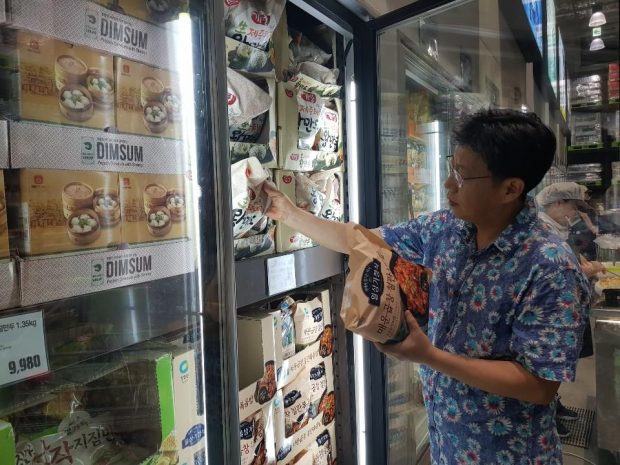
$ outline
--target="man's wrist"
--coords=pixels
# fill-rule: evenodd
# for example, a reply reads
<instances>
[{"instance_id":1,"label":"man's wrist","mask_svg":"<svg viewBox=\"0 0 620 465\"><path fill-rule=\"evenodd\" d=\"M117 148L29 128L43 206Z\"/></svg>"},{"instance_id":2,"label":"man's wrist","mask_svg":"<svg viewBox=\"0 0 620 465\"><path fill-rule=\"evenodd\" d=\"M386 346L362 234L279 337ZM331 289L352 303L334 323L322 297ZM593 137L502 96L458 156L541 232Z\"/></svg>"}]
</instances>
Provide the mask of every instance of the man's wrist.
<instances>
[{"instance_id":1,"label":"man's wrist","mask_svg":"<svg viewBox=\"0 0 620 465\"><path fill-rule=\"evenodd\" d=\"M439 349L432 345L430 347L422 357L419 361L419 363L426 365L432 368L435 366L440 356L443 351Z\"/></svg>"}]
</instances>

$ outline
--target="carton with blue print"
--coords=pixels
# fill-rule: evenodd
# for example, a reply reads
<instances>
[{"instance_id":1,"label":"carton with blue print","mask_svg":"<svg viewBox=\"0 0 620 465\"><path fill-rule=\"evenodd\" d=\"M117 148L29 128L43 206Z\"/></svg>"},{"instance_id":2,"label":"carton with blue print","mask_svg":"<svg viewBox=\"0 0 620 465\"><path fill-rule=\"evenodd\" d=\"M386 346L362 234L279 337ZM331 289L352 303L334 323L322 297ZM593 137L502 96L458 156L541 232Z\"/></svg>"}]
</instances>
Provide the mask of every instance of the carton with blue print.
<instances>
[{"instance_id":1,"label":"carton with blue print","mask_svg":"<svg viewBox=\"0 0 620 465\"><path fill-rule=\"evenodd\" d=\"M415 318L420 327L425 328L428 320L429 288L432 276L431 270L423 266L405 260L390 248L380 237L360 225L352 225L348 233L348 242L354 246L350 255L349 268L340 315L347 329L372 342L384 343L394 343L402 341L409 333L408 326L404 317L405 311L409 311Z\"/></svg>"}]
</instances>

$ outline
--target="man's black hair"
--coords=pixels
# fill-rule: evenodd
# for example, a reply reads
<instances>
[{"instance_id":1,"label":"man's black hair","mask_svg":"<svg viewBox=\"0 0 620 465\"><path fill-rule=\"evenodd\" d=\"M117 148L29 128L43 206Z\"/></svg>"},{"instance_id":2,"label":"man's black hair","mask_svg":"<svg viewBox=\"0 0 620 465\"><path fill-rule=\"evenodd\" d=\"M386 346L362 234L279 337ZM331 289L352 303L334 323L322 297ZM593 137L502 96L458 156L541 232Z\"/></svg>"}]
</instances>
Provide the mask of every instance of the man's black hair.
<instances>
[{"instance_id":1,"label":"man's black hair","mask_svg":"<svg viewBox=\"0 0 620 465\"><path fill-rule=\"evenodd\" d=\"M556 138L552 131L533 113L524 113L519 111L507 109L484 109L470 116L454 132L455 143L469 148L480 155L495 179L500 180L512 177L521 178L525 184L523 197L539 183L552 164L556 149Z\"/></svg>"}]
</instances>

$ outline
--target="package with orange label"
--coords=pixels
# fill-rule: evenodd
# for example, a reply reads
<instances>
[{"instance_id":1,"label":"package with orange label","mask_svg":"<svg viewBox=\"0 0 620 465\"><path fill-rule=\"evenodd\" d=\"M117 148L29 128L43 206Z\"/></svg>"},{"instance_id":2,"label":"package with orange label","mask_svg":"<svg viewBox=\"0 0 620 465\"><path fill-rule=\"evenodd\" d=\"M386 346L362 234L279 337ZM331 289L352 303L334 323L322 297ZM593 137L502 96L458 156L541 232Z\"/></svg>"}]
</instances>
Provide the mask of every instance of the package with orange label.
<instances>
[{"instance_id":1,"label":"package with orange label","mask_svg":"<svg viewBox=\"0 0 620 465\"><path fill-rule=\"evenodd\" d=\"M101 52L52 39L29 32L17 31L17 46L20 82L20 117L23 119L70 125L75 125L98 129L103 129L115 126L114 102L115 98L115 85L112 56Z\"/></svg>"},{"instance_id":2,"label":"package with orange label","mask_svg":"<svg viewBox=\"0 0 620 465\"><path fill-rule=\"evenodd\" d=\"M18 183L19 195L18 212L22 233L18 247L20 255L38 255L117 246L121 240L120 208L117 173L81 171L53 170L25 169L11 172L11 183Z\"/></svg>"},{"instance_id":3,"label":"package with orange label","mask_svg":"<svg viewBox=\"0 0 620 465\"><path fill-rule=\"evenodd\" d=\"M0 260L9 256L9 246L8 231L7 218L6 201L4 181L4 175L2 170L0 170Z\"/></svg>"},{"instance_id":4,"label":"package with orange label","mask_svg":"<svg viewBox=\"0 0 620 465\"><path fill-rule=\"evenodd\" d=\"M432 275L430 269L405 260L396 254L381 238L359 225L351 225L347 235L348 244L355 244L350 254L349 265L350 271L346 280L342 306L340 314L346 328L370 341L382 343L396 343L408 336L408 327L404 315L405 310L411 312L420 326L424 329L428 321L429 288Z\"/></svg>"},{"instance_id":5,"label":"package with orange label","mask_svg":"<svg viewBox=\"0 0 620 465\"><path fill-rule=\"evenodd\" d=\"M173 239L180 239L188 237L187 204L189 185L182 174L145 174L121 173L119 178L121 203L121 211L123 227L122 242L131 244Z\"/></svg>"},{"instance_id":6,"label":"package with orange label","mask_svg":"<svg viewBox=\"0 0 620 465\"><path fill-rule=\"evenodd\" d=\"M153 67L122 58L116 57L115 63L117 87L116 110L118 128L121 132L178 139L182 139L182 106L178 74L174 72Z\"/></svg>"}]
</instances>

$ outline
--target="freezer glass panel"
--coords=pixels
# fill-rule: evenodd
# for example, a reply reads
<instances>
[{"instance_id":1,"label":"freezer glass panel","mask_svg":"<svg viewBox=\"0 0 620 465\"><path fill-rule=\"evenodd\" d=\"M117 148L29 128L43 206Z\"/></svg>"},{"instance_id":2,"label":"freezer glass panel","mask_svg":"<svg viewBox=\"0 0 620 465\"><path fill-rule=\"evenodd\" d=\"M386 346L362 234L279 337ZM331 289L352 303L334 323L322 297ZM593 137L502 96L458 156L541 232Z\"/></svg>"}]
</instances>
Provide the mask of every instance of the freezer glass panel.
<instances>
[{"instance_id":1,"label":"freezer glass panel","mask_svg":"<svg viewBox=\"0 0 620 465\"><path fill-rule=\"evenodd\" d=\"M39 464L190 464L223 463L226 452L222 429L227 427L226 389L222 385L225 313L220 304L225 277L217 272L225 266L218 250L213 146L209 146L211 99L209 83L205 20L213 14L201 2L117 0L13 0L0 3L0 360L0 463Z\"/></svg>"}]
</instances>

